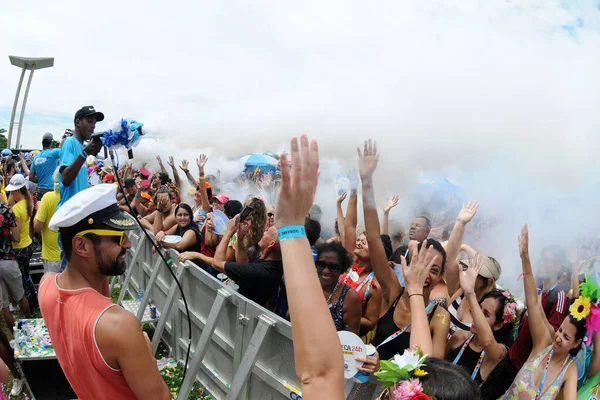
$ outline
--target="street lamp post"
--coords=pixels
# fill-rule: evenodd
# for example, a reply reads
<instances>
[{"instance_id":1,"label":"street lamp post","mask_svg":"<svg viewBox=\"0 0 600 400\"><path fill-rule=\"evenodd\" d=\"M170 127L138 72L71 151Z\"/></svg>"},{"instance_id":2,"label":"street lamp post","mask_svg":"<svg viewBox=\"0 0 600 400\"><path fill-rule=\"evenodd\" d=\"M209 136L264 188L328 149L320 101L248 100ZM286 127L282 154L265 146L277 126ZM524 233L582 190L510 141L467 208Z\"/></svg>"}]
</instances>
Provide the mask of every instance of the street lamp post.
<instances>
[{"instance_id":1,"label":"street lamp post","mask_svg":"<svg viewBox=\"0 0 600 400\"><path fill-rule=\"evenodd\" d=\"M20 141L21 133L28 95L30 88L34 71L45 68L52 67L54 64L54 58L47 57L43 58L32 58L13 56L8 56L12 65L22 68L22 71L16 93L11 116L7 144L7 148L11 148L12 134L14 125L14 121L22 84L26 69L31 71L28 79L20 115L17 134L16 145L17 150L20 146Z\"/></svg>"}]
</instances>

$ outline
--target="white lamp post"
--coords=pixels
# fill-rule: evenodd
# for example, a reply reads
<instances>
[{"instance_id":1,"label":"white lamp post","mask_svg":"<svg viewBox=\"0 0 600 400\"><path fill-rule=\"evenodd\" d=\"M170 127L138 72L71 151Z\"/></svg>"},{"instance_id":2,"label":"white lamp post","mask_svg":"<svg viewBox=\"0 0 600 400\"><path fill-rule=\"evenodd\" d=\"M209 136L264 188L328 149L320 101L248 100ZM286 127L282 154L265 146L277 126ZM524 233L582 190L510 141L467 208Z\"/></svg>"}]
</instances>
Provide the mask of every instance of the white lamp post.
<instances>
[{"instance_id":1,"label":"white lamp post","mask_svg":"<svg viewBox=\"0 0 600 400\"><path fill-rule=\"evenodd\" d=\"M15 116L23 80L26 69L31 71L29 76L21 110L16 141L16 148L20 148L20 138L29 90L31 85L33 74L35 70L37 70L54 66L54 58L47 57L43 58L32 58L13 56L8 56L12 65L22 68L22 71L18 85L13 106L9 128L7 144L8 148L11 148L12 133L14 125Z\"/></svg>"}]
</instances>

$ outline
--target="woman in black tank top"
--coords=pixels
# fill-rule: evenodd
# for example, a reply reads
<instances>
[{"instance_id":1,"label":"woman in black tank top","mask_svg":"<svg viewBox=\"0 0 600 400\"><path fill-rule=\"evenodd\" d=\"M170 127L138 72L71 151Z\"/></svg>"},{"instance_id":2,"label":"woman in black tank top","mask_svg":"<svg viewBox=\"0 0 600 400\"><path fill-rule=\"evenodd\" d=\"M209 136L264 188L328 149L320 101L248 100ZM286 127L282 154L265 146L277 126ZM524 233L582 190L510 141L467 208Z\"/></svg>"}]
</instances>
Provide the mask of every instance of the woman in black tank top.
<instances>
[{"instance_id":1,"label":"woman in black tank top","mask_svg":"<svg viewBox=\"0 0 600 400\"><path fill-rule=\"evenodd\" d=\"M498 290L494 290L483 297L482 302L478 303L474 288L478 273L483 265L483 259L479 255L474 259L470 260L468 268L464 271L461 266L459 274L461 287L465 294L465 300L469 304L474 323L469 332L461 330L454 333L447 345L447 355L446 360L463 367L477 383L484 384L498 364L506 357L507 349L512 341L513 320L509 321L512 300L509 293ZM489 393L481 399L496 398L499 393Z\"/></svg>"},{"instance_id":2,"label":"woman in black tank top","mask_svg":"<svg viewBox=\"0 0 600 400\"><path fill-rule=\"evenodd\" d=\"M445 263L445 252L440 243L434 240L426 241L427 250L419 253L424 254L436 255L431 264L427 266L428 273L417 280L412 277L411 286L406 278L406 285L412 292L403 289L398 280L394 271L390 268L380 236L380 226L377 211L372 177L378 162L378 156L376 148L371 142L365 142L364 153L360 154L359 169L362 182L363 205L366 235L371 263L375 276L381 287L383 295L382 308L385 312L381 314L377 326L376 338L373 343L386 351L379 358L387 359L396 352L401 352L408 347L406 337L400 338L406 332L410 332L411 314L411 297L415 300L423 301L424 305L428 305L431 291L441 279ZM436 318L430 318L429 330L433 337L432 351L426 353L434 357L443 358L445 354L445 346L450 322L446 311L437 307L435 314ZM410 243L411 252L415 257L422 244ZM423 287L415 287L415 282L424 283ZM426 331L418 334L428 335Z\"/></svg>"},{"instance_id":3,"label":"woman in black tank top","mask_svg":"<svg viewBox=\"0 0 600 400\"><path fill-rule=\"evenodd\" d=\"M389 336L403 329L405 327L398 327L394 321L393 315L397 305L402 295L400 294L384 315L380 318L376 335L373 342L381 346L377 348L381 359L387 360L391 358L396 354L402 355L406 349L410 348L410 329L405 330L394 339L390 340L386 343L381 345ZM431 320L437 309L438 305L434 304L428 311L428 322L431 323ZM403 287L403 293L405 290Z\"/></svg>"}]
</instances>

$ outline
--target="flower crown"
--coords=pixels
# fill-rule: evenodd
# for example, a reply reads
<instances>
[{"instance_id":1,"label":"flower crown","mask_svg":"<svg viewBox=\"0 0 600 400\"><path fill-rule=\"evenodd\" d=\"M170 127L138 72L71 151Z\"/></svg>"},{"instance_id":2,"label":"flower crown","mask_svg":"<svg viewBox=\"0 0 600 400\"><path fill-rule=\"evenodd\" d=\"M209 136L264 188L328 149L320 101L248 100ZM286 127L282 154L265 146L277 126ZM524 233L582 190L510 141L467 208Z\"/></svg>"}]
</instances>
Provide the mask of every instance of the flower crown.
<instances>
[{"instance_id":1,"label":"flower crown","mask_svg":"<svg viewBox=\"0 0 600 400\"><path fill-rule=\"evenodd\" d=\"M594 331L600 332L600 305L597 298L600 296L600 290L590 275L587 275L585 281L579 285L580 295L569 308L569 312L572 317L578 321L586 319L587 340L585 344L589 347Z\"/></svg>"},{"instance_id":2,"label":"flower crown","mask_svg":"<svg viewBox=\"0 0 600 400\"><path fill-rule=\"evenodd\" d=\"M425 393L419 378L428 374L421 369L427 356L422 353L418 346L415 346L411 349L406 349L402 356L397 354L389 361L381 360L381 370L374 374L382 384L383 389L394 387L393 396L392 400L434 400L433 397Z\"/></svg>"},{"instance_id":3,"label":"flower crown","mask_svg":"<svg viewBox=\"0 0 600 400\"><path fill-rule=\"evenodd\" d=\"M508 290L504 290L503 294L505 298L504 304L503 315L503 323L510 323L515 321L517 316L516 312L517 306L516 300L512 294Z\"/></svg>"}]
</instances>

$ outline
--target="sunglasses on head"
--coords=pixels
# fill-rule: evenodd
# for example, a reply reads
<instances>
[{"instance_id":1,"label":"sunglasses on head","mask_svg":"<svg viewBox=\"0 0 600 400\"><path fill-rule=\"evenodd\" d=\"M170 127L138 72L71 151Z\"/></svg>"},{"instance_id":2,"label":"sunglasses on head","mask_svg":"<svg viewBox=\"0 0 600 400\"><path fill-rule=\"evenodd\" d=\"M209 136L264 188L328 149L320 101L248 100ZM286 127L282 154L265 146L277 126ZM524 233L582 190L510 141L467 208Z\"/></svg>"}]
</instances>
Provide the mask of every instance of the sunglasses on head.
<instances>
[{"instance_id":1,"label":"sunglasses on head","mask_svg":"<svg viewBox=\"0 0 600 400\"><path fill-rule=\"evenodd\" d=\"M326 268L330 270L331 271L335 271L342 272L343 270L342 266L340 264L336 263L330 263L325 261L317 260L315 263L316 268L319 270L323 270Z\"/></svg>"},{"instance_id":2,"label":"sunglasses on head","mask_svg":"<svg viewBox=\"0 0 600 400\"><path fill-rule=\"evenodd\" d=\"M83 236L87 234L93 234L98 236L113 237L117 238L120 246L122 246L124 241L125 235L125 231L110 230L104 229L92 229L90 230L86 230L78 233L74 236Z\"/></svg>"}]
</instances>

